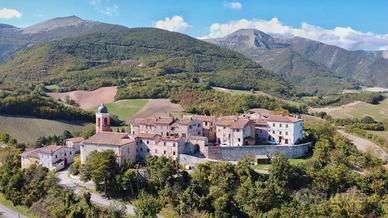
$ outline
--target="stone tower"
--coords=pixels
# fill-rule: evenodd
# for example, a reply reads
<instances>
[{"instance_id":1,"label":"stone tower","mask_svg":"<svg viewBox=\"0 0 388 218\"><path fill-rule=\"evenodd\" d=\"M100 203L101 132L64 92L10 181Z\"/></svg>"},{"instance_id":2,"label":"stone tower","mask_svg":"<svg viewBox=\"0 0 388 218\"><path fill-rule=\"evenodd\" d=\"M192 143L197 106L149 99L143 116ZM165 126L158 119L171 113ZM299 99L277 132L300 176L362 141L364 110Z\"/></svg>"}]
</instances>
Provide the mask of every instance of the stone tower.
<instances>
[{"instance_id":1,"label":"stone tower","mask_svg":"<svg viewBox=\"0 0 388 218\"><path fill-rule=\"evenodd\" d=\"M103 104L101 104L98 108L97 112L96 113L96 133L101 132L111 132L110 123L111 117L106 106Z\"/></svg>"}]
</instances>

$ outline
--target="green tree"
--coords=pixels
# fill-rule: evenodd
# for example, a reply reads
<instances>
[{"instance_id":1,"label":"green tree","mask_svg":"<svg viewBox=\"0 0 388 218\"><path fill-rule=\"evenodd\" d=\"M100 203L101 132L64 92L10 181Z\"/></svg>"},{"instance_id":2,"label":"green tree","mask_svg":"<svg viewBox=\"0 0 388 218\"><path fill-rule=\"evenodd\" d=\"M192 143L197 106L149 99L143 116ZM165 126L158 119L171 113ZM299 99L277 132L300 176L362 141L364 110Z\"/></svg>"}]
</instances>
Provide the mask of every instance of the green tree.
<instances>
[{"instance_id":1,"label":"green tree","mask_svg":"<svg viewBox=\"0 0 388 218\"><path fill-rule=\"evenodd\" d=\"M161 210L164 205L160 199L144 192L141 192L138 197L136 201L135 200L133 204L135 208L136 217L143 218L154 218Z\"/></svg>"},{"instance_id":2,"label":"green tree","mask_svg":"<svg viewBox=\"0 0 388 218\"><path fill-rule=\"evenodd\" d=\"M81 170L82 176L84 179L89 180L91 179L95 184L98 191L103 191L107 197L118 193L112 193L116 188L116 176L119 172L119 168L114 151L110 150L100 152L94 151L89 155L87 163L82 166L83 170Z\"/></svg>"}]
</instances>

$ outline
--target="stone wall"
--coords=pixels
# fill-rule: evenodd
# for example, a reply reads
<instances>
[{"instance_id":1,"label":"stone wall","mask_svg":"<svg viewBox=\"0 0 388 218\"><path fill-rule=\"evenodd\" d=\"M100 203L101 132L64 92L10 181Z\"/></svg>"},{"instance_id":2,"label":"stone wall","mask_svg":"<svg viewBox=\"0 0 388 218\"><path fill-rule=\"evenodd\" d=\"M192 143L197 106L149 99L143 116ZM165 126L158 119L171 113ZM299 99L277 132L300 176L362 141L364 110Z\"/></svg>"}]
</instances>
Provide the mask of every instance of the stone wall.
<instances>
[{"instance_id":1,"label":"stone wall","mask_svg":"<svg viewBox=\"0 0 388 218\"><path fill-rule=\"evenodd\" d=\"M304 143L306 144L292 145L265 145L243 146L226 147L214 146L206 146L202 152L206 157L210 159L221 160L235 161L242 160L245 156L250 155L254 156L259 155L269 155L271 156L274 152L278 152L284 155L289 158L299 158L304 156L308 153L311 148L311 143Z\"/></svg>"}]
</instances>

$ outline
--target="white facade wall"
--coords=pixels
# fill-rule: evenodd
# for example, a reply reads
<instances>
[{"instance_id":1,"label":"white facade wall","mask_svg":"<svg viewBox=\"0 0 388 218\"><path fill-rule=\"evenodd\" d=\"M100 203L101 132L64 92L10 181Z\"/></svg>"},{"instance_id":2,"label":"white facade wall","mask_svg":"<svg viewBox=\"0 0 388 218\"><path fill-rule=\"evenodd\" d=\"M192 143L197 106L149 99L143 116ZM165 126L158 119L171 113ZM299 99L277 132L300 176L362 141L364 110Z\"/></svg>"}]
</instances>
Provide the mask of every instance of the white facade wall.
<instances>
[{"instance_id":1,"label":"white facade wall","mask_svg":"<svg viewBox=\"0 0 388 218\"><path fill-rule=\"evenodd\" d=\"M216 127L216 131L217 141L220 145L221 146L231 146L231 138L233 133L231 129L225 126L221 126L217 125Z\"/></svg>"},{"instance_id":2,"label":"white facade wall","mask_svg":"<svg viewBox=\"0 0 388 218\"><path fill-rule=\"evenodd\" d=\"M68 165L74 162L74 157L75 153L74 149L65 147L62 148L50 154L48 153L38 153L39 160L39 164L51 170L57 169L58 170L62 169L64 167L64 163L59 165L57 164L61 161L62 161L66 160L66 164Z\"/></svg>"},{"instance_id":3,"label":"white facade wall","mask_svg":"<svg viewBox=\"0 0 388 218\"><path fill-rule=\"evenodd\" d=\"M74 149L76 153L80 153L80 149L81 143L74 143L68 140L66 142L66 146L70 148L73 148Z\"/></svg>"},{"instance_id":4,"label":"white facade wall","mask_svg":"<svg viewBox=\"0 0 388 218\"><path fill-rule=\"evenodd\" d=\"M272 138L277 144L294 144L303 139L303 125L301 121L299 121L294 123L282 122L278 122L270 121L268 122L269 126L269 134Z\"/></svg>"}]
</instances>

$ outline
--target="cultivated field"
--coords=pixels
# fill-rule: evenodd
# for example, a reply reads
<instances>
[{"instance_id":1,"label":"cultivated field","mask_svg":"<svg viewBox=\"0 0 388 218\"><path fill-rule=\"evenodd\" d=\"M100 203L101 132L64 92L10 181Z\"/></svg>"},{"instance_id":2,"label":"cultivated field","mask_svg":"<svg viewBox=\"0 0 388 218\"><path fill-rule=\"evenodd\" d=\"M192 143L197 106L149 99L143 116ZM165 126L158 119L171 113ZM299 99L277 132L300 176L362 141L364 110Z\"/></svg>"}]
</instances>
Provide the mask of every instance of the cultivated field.
<instances>
[{"instance_id":1,"label":"cultivated field","mask_svg":"<svg viewBox=\"0 0 388 218\"><path fill-rule=\"evenodd\" d=\"M182 107L178 104L170 103L172 102L168 99L150 99L146 105L135 114L132 118L144 118L158 116L165 116L169 114L170 113L177 113L182 112L184 111Z\"/></svg>"},{"instance_id":2,"label":"cultivated field","mask_svg":"<svg viewBox=\"0 0 388 218\"><path fill-rule=\"evenodd\" d=\"M149 100L147 99L127 99L125 100L120 100L112 103L106 104L107 107L109 112L118 116L120 120L126 121L141 109L147 104ZM93 111L96 111L97 107L94 108L89 110Z\"/></svg>"},{"instance_id":3,"label":"cultivated field","mask_svg":"<svg viewBox=\"0 0 388 218\"><path fill-rule=\"evenodd\" d=\"M24 117L0 116L0 131L8 133L17 139L19 142L32 143L40 136L51 136L55 134L58 135L62 134L64 130L68 130L72 132L76 131L80 131L84 129L89 125L93 125L88 123L74 122L71 123L58 121L35 118Z\"/></svg>"},{"instance_id":4,"label":"cultivated field","mask_svg":"<svg viewBox=\"0 0 388 218\"><path fill-rule=\"evenodd\" d=\"M326 113L335 118L361 118L365 116L370 116L374 118L375 120L379 121L383 121L388 120L388 98L387 98L377 105L370 104L363 102L359 101L340 106L336 107L315 108L311 110L318 112L321 111L327 112Z\"/></svg>"},{"instance_id":5,"label":"cultivated field","mask_svg":"<svg viewBox=\"0 0 388 218\"><path fill-rule=\"evenodd\" d=\"M68 95L70 99L71 99L78 103L82 109L88 109L93 108L101 104L102 103L110 103L114 102L114 98L117 92L117 87L104 87L91 91L87 91L81 90L69 92L57 93L59 92L47 93L47 94L52 97L58 99L64 100Z\"/></svg>"}]
</instances>

